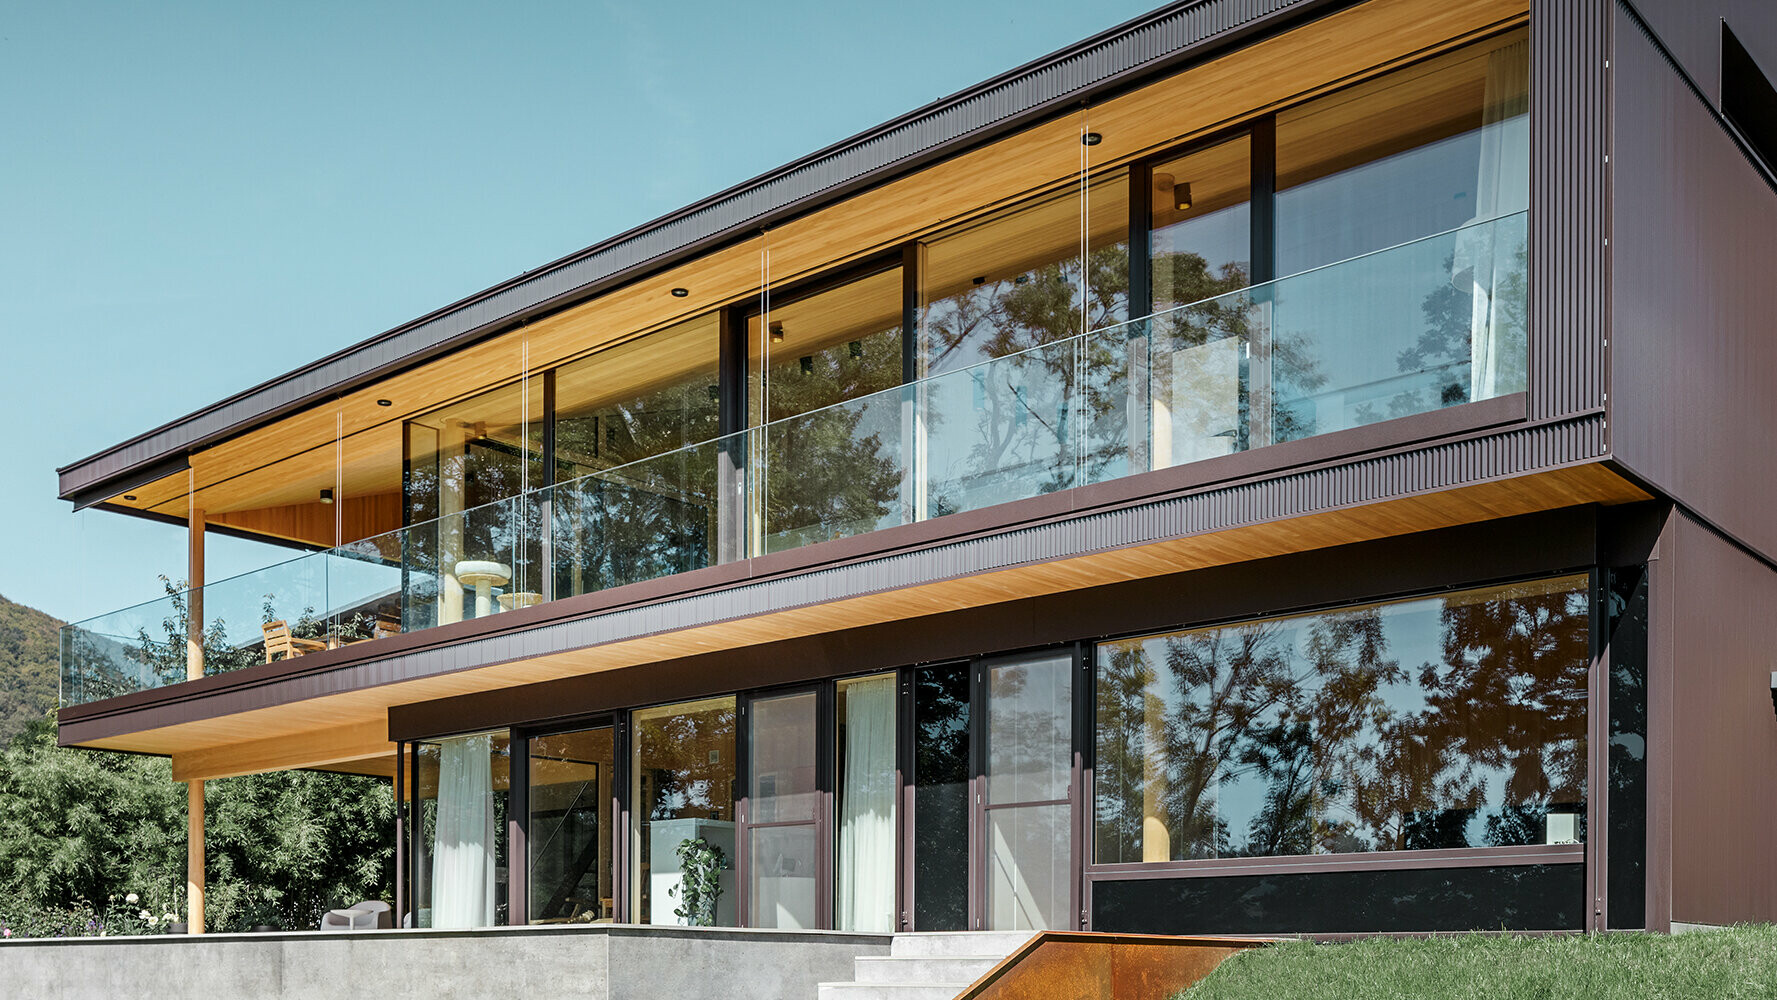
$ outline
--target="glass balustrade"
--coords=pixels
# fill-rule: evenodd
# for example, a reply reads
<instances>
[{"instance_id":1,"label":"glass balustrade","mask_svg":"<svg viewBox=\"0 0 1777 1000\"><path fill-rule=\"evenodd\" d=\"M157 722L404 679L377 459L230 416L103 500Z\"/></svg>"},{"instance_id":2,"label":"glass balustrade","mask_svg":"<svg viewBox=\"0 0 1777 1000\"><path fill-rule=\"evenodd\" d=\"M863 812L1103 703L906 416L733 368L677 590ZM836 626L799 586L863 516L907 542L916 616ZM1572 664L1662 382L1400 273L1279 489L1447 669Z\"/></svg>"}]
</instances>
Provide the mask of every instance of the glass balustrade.
<instances>
[{"instance_id":1,"label":"glass balustrade","mask_svg":"<svg viewBox=\"0 0 1777 1000\"><path fill-rule=\"evenodd\" d=\"M198 606L206 675L473 619L759 555L1523 391L1527 380L1525 214L1519 212L902 385L258 570L65 627L62 634L63 703L78 704L171 684L187 678L189 618Z\"/></svg>"}]
</instances>

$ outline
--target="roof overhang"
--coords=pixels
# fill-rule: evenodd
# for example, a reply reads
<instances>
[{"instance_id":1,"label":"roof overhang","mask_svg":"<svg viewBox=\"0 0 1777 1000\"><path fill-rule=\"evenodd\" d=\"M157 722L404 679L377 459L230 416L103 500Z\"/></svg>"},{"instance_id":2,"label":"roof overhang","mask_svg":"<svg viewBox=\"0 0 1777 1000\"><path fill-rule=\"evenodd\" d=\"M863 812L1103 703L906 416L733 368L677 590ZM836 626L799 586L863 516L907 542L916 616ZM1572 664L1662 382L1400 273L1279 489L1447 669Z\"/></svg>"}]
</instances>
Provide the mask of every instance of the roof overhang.
<instances>
[{"instance_id":1,"label":"roof overhang","mask_svg":"<svg viewBox=\"0 0 1777 1000\"><path fill-rule=\"evenodd\" d=\"M1189 0L1174 3L828 147L658 219L507 281L59 469L59 495L82 509L163 477L193 452L685 260L1030 125L1069 107L1124 90L1143 79L1212 57L1223 50L1355 4L1358 0Z\"/></svg>"}]
</instances>

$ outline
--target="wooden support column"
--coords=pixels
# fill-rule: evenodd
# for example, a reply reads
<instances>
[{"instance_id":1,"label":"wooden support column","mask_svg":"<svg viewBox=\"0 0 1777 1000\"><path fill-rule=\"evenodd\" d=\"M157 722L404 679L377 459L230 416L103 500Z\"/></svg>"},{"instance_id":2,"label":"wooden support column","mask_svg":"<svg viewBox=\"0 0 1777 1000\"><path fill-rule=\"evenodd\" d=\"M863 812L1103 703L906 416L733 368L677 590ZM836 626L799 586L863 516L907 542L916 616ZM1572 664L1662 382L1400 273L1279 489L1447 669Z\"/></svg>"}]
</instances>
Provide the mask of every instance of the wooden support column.
<instances>
[{"instance_id":1,"label":"wooden support column","mask_svg":"<svg viewBox=\"0 0 1777 1000\"><path fill-rule=\"evenodd\" d=\"M204 614L203 601L204 569L204 511L192 505L189 512L188 529L188 604L187 679L197 679L204 676ZM187 929L190 934L202 934L204 929L205 868L204 819L205 790L203 780L188 782Z\"/></svg>"}]
</instances>

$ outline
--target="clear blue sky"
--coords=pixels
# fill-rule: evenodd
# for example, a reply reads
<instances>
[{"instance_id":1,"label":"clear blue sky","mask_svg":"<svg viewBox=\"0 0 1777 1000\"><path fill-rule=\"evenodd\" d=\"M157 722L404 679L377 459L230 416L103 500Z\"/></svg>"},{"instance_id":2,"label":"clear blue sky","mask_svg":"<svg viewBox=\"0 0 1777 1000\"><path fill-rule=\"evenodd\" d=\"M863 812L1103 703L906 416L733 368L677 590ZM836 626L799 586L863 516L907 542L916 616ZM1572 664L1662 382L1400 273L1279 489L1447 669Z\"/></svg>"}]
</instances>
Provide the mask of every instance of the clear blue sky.
<instances>
[{"instance_id":1,"label":"clear blue sky","mask_svg":"<svg viewBox=\"0 0 1777 1000\"><path fill-rule=\"evenodd\" d=\"M1134 16L1158 0L1045 3L1026 0L914 0L897 4L775 3L262 4L8 3L0 13L0 370L15 422L0 482L0 509L10 534L0 558L0 594L72 621L157 596L156 574L183 575L182 530L114 514L74 513L56 497L54 469L220 398ZM208 567L211 579L270 563L287 550L213 538Z\"/></svg>"}]
</instances>

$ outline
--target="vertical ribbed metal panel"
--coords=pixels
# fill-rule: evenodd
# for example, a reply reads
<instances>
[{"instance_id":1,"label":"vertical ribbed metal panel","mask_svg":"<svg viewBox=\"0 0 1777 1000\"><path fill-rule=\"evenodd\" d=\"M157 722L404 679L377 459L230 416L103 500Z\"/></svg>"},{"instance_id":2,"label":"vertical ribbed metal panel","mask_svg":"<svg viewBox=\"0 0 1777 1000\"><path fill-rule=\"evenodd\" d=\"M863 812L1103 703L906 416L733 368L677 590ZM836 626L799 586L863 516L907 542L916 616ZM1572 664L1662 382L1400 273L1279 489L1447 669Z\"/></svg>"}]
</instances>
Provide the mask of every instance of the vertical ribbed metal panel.
<instances>
[{"instance_id":1,"label":"vertical ribbed metal panel","mask_svg":"<svg viewBox=\"0 0 1777 1000\"><path fill-rule=\"evenodd\" d=\"M1608 329L1609 150L1610 94L1608 63L1612 17L1610 0L1533 0L1531 40L1532 163L1530 237L1530 417L1537 419L1590 410L1605 404L1605 340Z\"/></svg>"}]
</instances>

